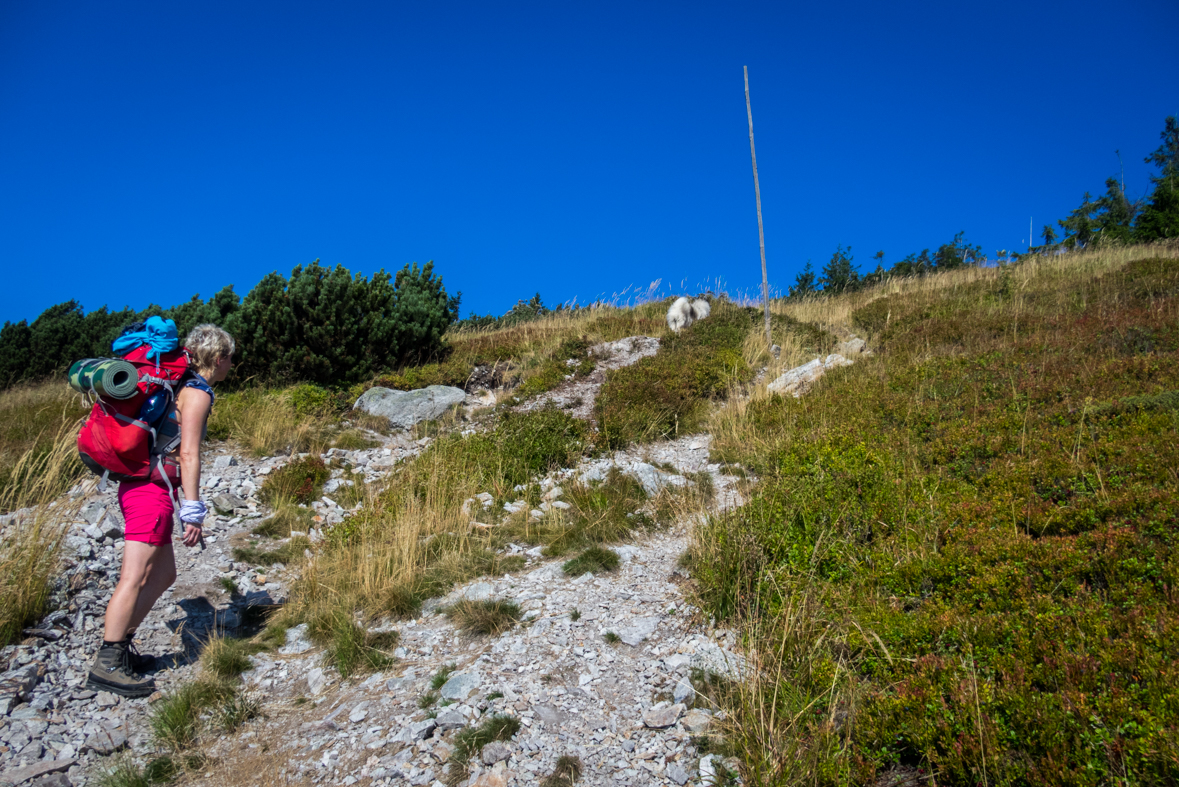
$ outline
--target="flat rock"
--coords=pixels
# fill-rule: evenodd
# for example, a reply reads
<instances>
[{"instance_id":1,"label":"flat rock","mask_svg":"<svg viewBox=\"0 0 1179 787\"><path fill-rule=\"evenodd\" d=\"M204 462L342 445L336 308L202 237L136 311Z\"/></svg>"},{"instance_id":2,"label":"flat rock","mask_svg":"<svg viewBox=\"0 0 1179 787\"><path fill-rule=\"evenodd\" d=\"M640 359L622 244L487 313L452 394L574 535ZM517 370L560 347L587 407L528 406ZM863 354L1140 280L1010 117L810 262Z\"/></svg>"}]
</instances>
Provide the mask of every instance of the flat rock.
<instances>
[{"instance_id":1,"label":"flat rock","mask_svg":"<svg viewBox=\"0 0 1179 787\"><path fill-rule=\"evenodd\" d=\"M510 772L504 770L501 763L494 769L483 772L470 782L470 787L506 787L508 783L508 779Z\"/></svg>"},{"instance_id":2,"label":"flat rock","mask_svg":"<svg viewBox=\"0 0 1179 787\"><path fill-rule=\"evenodd\" d=\"M623 473L637 480L648 495L654 497L666 484L666 475L652 465L642 462L637 462L623 470Z\"/></svg>"},{"instance_id":3,"label":"flat rock","mask_svg":"<svg viewBox=\"0 0 1179 787\"><path fill-rule=\"evenodd\" d=\"M806 391L810 384L822 377L828 371L837 367L850 365L854 363L840 354L830 354L824 359L817 358L803 365L794 368L784 373L767 386L767 391L784 394L790 394L796 398Z\"/></svg>"},{"instance_id":4,"label":"flat rock","mask_svg":"<svg viewBox=\"0 0 1179 787\"><path fill-rule=\"evenodd\" d=\"M212 496L211 502L218 513L225 514L232 514L234 509L245 507L247 504L245 500L235 495L224 493Z\"/></svg>"},{"instance_id":5,"label":"flat rock","mask_svg":"<svg viewBox=\"0 0 1179 787\"><path fill-rule=\"evenodd\" d=\"M468 696L480 682L478 677L470 674L455 674L450 677L440 689L441 698L457 701L465 700Z\"/></svg>"},{"instance_id":6,"label":"flat rock","mask_svg":"<svg viewBox=\"0 0 1179 787\"><path fill-rule=\"evenodd\" d=\"M673 726L679 719L686 707L680 703L676 703L672 705L653 709L644 714L643 719L644 726L654 729L663 729Z\"/></svg>"},{"instance_id":7,"label":"flat rock","mask_svg":"<svg viewBox=\"0 0 1179 787\"><path fill-rule=\"evenodd\" d=\"M660 616L648 616L633 619L630 625L615 632L624 643L633 647L638 645L653 634L660 620Z\"/></svg>"},{"instance_id":8,"label":"flat rock","mask_svg":"<svg viewBox=\"0 0 1179 787\"><path fill-rule=\"evenodd\" d=\"M409 726L409 737L411 741L416 741L425 740L436 728L438 723L433 719L427 719L423 721L411 723Z\"/></svg>"},{"instance_id":9,"label":"flat rock","mask_svg":"<svg viewBox=\"0 0 1179 787\"><path fill-rule=\"evenodd\" d=\"M458 601L480 601L485 600L491 597L494 590L494 586L486 582L477 582L455 593L450 594L447 598L446 603L454 603Z\"/></svg>"},{"instance_id":10,"label":"flat rock","mask_svg":"<svg viewBox=\"0 0 1179 787\"><path fill-rule=\"evenodd\" d=\"M481 751L481 760L485 765L490 766L502 761L507 760L511 755L511 750L507 744L501 741L492 741L485 745Z\"/></svg>"},{"instance_id":11,"label":"flat rock","mask_svg":"<svg viewBox=\"0 0 1179 787\"><path fill-rule=\"evenodd\" d=\"M44 666L37 662L31 663L9 671L0 676L0 696L12 697L26 701L44 673Z\"/></svg>"},{"instance_id":12,"label":"flat rock","mask_svg":"<svg viewBox=\"0 0 1179 787\"><path fill-rule=\"evenodd\" d=\"M90 525L95 525L99 522L106 511L106 507L102 502L95 501L87 504L80 509L80 515L83 520Z\"/></svg>"},{"instance_id":13,"label":"flat rock","mask_svg":"<svg viewBox=\"0 0 1179 787\"><path fill-rule=\"evenodd\" d=\"M434 720L436 727L439 732L445 732L451 730L460 729L468 725L465 717L456 711L451 710L439 714Z\"/></svg>"},{"instance_id":14,"label":"flat rock","mask_svg":"<svg viewBox=\"0 0 1179 787\"><path fill-rule=\"evenodd\" d=\"M712 716L707 712L701 709L691 709L682 717L682 724L685 730L693 734L699 734L705 732L712 722Z\"/></svg>"},{"instance_id":15,"label":"flat rock","mask_svg":"<svg viewBox=\"0 0 1179 787\"><path fill-rule=\"evenodd\" d=\"M314 668L309 670L306 677L309 693L313 695L318 695L323 691L327 683L327 679L323 668Z\"/></svg>"},{"instance_id":16,"label":"flat rock","mask_svg":"<svg viewBox=\"0 0 1179 787\"><path fill-rule=\"evenodd\" d=\"M695 691L690 681L686 679L680 679L675 686L673 693L674 701L678 703L685 703L695 695Z\"/></svg>"},{"instance_id":17,"label":"flat rock","mask_svg":"<svg viewBox=\"0 0 1179 787\"><path fill-rule=\"evenodd\" d=\"M0 774L0 785L17 785L45 775L66 771L77 761L73 759L58 760L37 762L23 767L10 770Z\"/></svg>"},{"instance_id":18,"label":"flat rock","mask_svg":"<svg viewBox=\"0 0 1179 787\"><path fill-rule=\"evenodd\" d=\"M106 723L99 730L87 738L82 747L83 751L92 751L102 756L107 756L124 748L127 744L127 736L125 727L121 724Z\"/></svg>"},{"instance_id":19,"label":"flat rock","mask_svg":"<svg viewBox=\"0 0 1179 787\"><path fill-rule=\"evenodd\" d=\"M31 787L73 787L72 783L65 773L58 772L40 777L32 782L30 782Z\"/></svg>"},{"instance_id":20,"label":"flat rock","mask_svg":"<svg viewBox=\"0 0 1179 787\"><path fill-rule=\"evenodd\" d=\"M354 409L387 418L392 426L408 430L418 423L436 419L453 407L463 403L467 395L462 389L448 386L433 385L413 391L398 391L381 387L374 387L362 394L354 405Z\"/></svg>"},{"instance_id":21,"label":"flat rock","mask_svg":"<svg viewBox=\"0 0 1179 787\"><path fill-rule=\"evenodd\" d=\"M665 773L667 777L677 785L683 785L687 783L690 777L686 770L676 763L672 763L667 766Z\"/></svg>"}]
</instances>

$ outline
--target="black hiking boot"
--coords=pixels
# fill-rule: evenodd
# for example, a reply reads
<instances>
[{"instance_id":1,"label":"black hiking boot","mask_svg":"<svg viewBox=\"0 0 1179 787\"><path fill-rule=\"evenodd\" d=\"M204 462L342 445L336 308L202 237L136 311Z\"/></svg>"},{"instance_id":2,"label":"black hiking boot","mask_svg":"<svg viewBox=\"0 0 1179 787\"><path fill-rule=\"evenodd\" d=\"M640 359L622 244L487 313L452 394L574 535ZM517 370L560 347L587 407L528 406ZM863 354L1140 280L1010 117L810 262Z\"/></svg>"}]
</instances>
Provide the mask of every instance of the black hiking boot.
<instances>
[{"instance_id":1,"label":"black hiking boot","mask_svg":"<svg viewBox=\"0 0 1179 787\"><path fill-rule=\"evenodd\" d=\"M98 653L89 673L86 688L96 691L107 691L121 696L134 698L148 696L155 691L154 680L139 674L132 669L128 639L120 642L109 644L105 643Z\"/></svg>"}]
</instances>

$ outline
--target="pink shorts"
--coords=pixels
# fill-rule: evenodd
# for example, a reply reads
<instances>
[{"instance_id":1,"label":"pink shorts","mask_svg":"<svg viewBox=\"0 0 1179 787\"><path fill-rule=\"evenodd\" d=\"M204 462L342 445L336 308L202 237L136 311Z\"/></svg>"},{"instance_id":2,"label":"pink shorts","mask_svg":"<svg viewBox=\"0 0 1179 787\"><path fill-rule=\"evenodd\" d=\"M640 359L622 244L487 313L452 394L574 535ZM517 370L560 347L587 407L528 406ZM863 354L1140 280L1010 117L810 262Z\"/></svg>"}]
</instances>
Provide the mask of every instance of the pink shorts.
<instances>
[{"instance_id":1,"label":"pink shorts","mask_svg":"<svg viewBox=\"0 0 1179 787\"><path fill-rule=\"evenodd\" d=\"M155 547L172 543L173 517L174 510L171 496L165 486L149 481L122 481L119 486L118 499L123 514L125 527L125 540L144 542Z\"/></svg>"}]
</instances>

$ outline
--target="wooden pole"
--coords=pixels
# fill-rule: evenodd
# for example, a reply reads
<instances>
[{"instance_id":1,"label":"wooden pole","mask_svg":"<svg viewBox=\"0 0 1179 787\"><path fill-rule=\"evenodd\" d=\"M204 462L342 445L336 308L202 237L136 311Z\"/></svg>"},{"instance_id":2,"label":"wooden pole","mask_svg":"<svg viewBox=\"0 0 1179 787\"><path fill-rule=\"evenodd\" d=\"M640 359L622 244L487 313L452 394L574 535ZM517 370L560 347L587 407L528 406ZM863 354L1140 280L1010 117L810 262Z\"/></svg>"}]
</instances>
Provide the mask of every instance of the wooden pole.
<instances>
[{"instance_id":1,"label":"wooden pole","mask_svg":"<svg viewBox=\"0 0 1179 787\"><path fill-rule=\"evenodd\" d=\"M767 272L764 241L764 235L755 147L748 77L748 67L744 66L745 96L746 100L752 163L756 202L762 275L764 312L766 337L768 346L772 344Z\"/></svg>"}]
</instances>

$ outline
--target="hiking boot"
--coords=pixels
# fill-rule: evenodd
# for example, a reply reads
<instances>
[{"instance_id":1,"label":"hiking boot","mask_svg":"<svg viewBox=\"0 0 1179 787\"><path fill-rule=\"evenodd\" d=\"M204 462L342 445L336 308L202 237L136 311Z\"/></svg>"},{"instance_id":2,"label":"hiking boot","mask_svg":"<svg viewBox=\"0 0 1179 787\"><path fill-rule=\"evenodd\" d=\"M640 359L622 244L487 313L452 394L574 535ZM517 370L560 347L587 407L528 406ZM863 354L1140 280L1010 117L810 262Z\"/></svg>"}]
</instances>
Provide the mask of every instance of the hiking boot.
<instances>
[{"instance_id":1,"label":"hiking boot","mask_svg":"<svg viewBox=\"0 0 1179 787\"><path fill-rule=\"evenodd\" d=\"M155 690L154 680L136 673L132 668L128 640L111 644L104 643L98 653L89 673L86 688L96 691L106 691L126 697L143 697L152 694Z\"/></svg>"}]
</instances>

